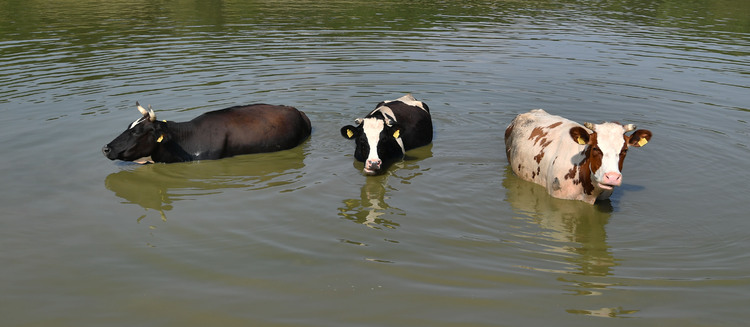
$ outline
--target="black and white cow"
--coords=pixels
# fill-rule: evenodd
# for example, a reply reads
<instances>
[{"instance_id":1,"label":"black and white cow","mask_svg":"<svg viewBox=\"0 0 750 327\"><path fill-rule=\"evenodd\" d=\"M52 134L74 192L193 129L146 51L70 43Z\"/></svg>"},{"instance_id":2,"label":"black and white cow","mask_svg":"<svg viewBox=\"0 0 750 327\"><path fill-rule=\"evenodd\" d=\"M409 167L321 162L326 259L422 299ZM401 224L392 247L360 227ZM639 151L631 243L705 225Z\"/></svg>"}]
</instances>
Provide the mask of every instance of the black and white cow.
<instances>
[{"instance_id":1,"label":"black and white cow","mask_svg":"<svg viewBox=\"0 0 750 327\"><path fill-rule=\"evenodd\" d=\"M243 154L279 151L295 147L308 138L311 133L311 122L304 113L292 107L261 104L234 107L205 113L187 122L159 121L150 106L148 111L137 103L138 109L143 116L128 126L126 130L101 150L107 158L143 163L151 161L169 163L223 158Z\"/></svg>"},{"instance_id":2,"label":"black and white cow","mask_svg":"<svg viewBox=\"0 0 750 327\"><path fill-rule=\"evenodd\" d=\"M424 103L415 99L410 93L398 99L379 103L376 108L363 118L357 118L355 122L357 126L348 125L341 128L341 135L348 139L354 139L356 144L354 156L357 160L365 163L363 172L368 175L373 175L383 170L387 163L402 159L406 151L419 147L427 145L432 142L433 132L431 117L428 106Z\"/></svg>"}]
</instances>

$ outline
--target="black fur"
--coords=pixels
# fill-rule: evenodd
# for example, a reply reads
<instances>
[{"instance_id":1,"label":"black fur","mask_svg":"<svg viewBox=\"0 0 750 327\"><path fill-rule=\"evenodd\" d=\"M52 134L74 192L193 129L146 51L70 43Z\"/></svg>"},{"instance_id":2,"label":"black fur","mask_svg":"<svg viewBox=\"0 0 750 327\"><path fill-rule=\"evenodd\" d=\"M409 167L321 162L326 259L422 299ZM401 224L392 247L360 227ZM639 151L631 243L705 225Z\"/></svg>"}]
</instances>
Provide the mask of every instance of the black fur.
<instances>
[{"instance_id":1,"label":"black fur","mask_svg":"<svg viewBox=\"0 0 750 327\"><path fill-rule=\"evenodd\" d=\"M197 160L216 159L242 154L270 152L293 148L309 137L311 130L310 121L304 113L292 107L261 104L238 106L203 114L188 122L168 122L148 119L125 131L102 149L107 159L131 161L150 156L154 162L177 162Z\"/></svg>"},{"instance_id":2,"label":"black fur","mask_svg":"<svg viewBox=\"0 0 750 327\"><path fill-rule=\"evenodd\" d=\"M381 101L365 118L375 118L384 121L384 127L381 132L377 148L378 157L384 162L402 159L405 151L426 145L432 142L433 130L429 109L426 104L422 103L424 109L397 100L386 103ZM346 139L355 139L355 151L354 156L356 160L364 162L368 157L371 150L362 123L355 126L349 125L342 127L341 133ZM397 131L404 145L404 150L400 147L394 135ZM390 108L395 118L384 114L382 107ZM393 121L397 121L388 127L388 121Z\"/></svg>"}]
</instances>

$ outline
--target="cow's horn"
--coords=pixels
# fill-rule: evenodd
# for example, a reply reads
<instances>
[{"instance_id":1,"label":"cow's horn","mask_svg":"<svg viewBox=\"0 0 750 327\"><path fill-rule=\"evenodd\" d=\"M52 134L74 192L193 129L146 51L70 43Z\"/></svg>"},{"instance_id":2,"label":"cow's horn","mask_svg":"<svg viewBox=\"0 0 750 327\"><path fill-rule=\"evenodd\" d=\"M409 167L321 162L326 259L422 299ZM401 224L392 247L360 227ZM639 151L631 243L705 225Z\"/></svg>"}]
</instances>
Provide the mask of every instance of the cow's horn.
<instances>
[{"instance_id":1,"label":"cow's horn","mask_svg":"<svg viewBox=\"0 0 750 327\"><path fill-rule=\"evenodd\" d=\"M148 111L140 105L138 101L136 102L137 108L141 114L145 115L148 114Z\"/></svg>"},{"instance_id":2,"label":"cow's horn","mask_svg":"<svg viewBox=\"0 0 750 327\"><path fill-rule=\"evenodd\" d=\"M148 105L149 109L148 113L149 115L149 120L152 122L156 120L156 116L151 106L152 105Z\"/></svg>"},{"instance_id":3,"label":"cow's horn","mask_svg":"<svg viewBox=\"0 0 750 327\"><path fill-rule=\"evenodd\" d=\"M363 123L364 119L365 118L357 118L354 120L356 125L359 125Z\"/></svg>"},{"instance_id":4,"label":"cow's horn","mask_svg":"<svg viewBox=\"0 0 750 327\"><path fill-rule=\"evenodd\" d=\"M584 122L584 126L589 129L593 131L594 129L594 124L589 122Z\"/></svg>"},{"instance_id":5,"label":"cow's horn","mask_svg":"<svg viewBox=\"0 0 750 327\"><path fill-rule=\"evenodd\" d=\"M636 129L636 125L632 124L628 124L624 126L625 131L628 132L632 131Z\"/></svg>"}]
</instances>

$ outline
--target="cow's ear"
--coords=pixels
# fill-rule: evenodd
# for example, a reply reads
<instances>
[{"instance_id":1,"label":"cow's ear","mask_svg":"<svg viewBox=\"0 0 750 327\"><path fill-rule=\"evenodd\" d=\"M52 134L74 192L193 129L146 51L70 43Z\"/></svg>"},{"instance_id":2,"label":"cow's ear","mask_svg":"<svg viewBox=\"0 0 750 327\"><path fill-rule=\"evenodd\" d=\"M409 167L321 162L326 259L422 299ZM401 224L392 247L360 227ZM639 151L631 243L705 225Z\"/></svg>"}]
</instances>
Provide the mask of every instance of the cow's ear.
<instances>
[{"instance_id":1,"label":"cow's ear","mask_svg":"<svg viewBox=\"0 0 750 327\"><path fill-rule=\"evenodd\" d=\"M630 137L628 141L629 146L639 147L643 146L649 142L652 135L652 133L648 130L639 129L634 132Z\"/></svg>"},{"instance_id":2,"label":"cow's ear","mask_svg":"<svg viewBox=\"0 0 750 327\"><path fill-rule=\"evenodd\" d=\"M170 134L167 128L167 124L166 121L156 121L158 122L154 122L153 126L154 132L153 134L155 138L157 143L161 143L169 141L171 138Z\"/></svg>"},{"instance_id":3,"label":"cow's ear","mask_svg":"<svg viewBox=\"0 0 750 327\"><path fill-rule=\"evenodd\" d=\"M357 137L358 133L357 128L353 127L355 126L348 125L341 128L341 133L344 138L349 139L353 139Z\"/></svg>"},{"instance_id":4,"label":"cow's ear","mask_svg":"<svg viewBox=\"0 0 750 327\"><path fill-rule=\"evenodd\" d=\"M572 127L569 132L572 139L577 143L581 145L587 145L590 139L588 132L583 128L579 126L575 126L577 127Z\"/></svg>"},{"instance_id":5,"label":"cow's ear","mask_svg":"<svg viewBox=\"0 0 750 327\"><path fill-rule=\"evenodd\" d=\"M397 139L401 136L401 129L400 124L396 122L390 127L389 131L394 138Z\"/></svg>"}]
</instances>

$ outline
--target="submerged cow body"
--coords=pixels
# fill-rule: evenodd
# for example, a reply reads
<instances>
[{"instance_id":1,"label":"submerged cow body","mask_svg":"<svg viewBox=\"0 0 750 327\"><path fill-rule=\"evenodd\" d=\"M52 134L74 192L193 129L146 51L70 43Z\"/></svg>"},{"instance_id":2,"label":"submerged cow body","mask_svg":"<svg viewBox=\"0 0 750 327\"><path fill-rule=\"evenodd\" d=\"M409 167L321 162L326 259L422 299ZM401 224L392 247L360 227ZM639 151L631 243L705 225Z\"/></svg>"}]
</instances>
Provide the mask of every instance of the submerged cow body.
<instances>
[{"instance_id":1,"label":"submerged cow body","mask_svg":"<svg viewBox=\"0 0 750 327\"><path fill-rule=\"evenodd\" d=\"M559 116L551 115L539 108L526 113L518 115L506 129L505 134L506 155L513 172L522 179L540 184L546 188L550 195L557 198L580 200L592 204L597 200L608 199L616 186L620 186L622 182L621 170L628 148L644 146L651 138L652 134L647 130L637 130L633 124L626 125L610 122L599 124L586 123L582 125ZM631 135L624 134L635 130Z\"/></svg>"},{"instance_id":2,"label":"submerged cow body","mask_svg":"<svg viewBox=\"0 0 750 327\"><path fill-rule=\"evenodd\" d=\"M131 124L128 129L104 147L102 151L106 157L112 160L136 161L141 163L149 161L169 163L223 158L243 154L279 151L295 147L308 138L311 132L311 123L304 113L292 107L261 104L234 107L205 113L187 122L159 121L152 109L146 110L137 103L137 107L143 116Z\"/></svg>"},{"instance_id":3,"label":"submerged cow body","mask_svg":"<svg viewBox=\"0 0 750 327\"><path fill-rule=\"evenodd\" d=\"M376 108L363 118L357 118L355 122L357 126L348 125L341 128L341 135L348 139L354 139L356 144L354 156L357 161L365 162L364 173L372 176L383 170L387 163L402 159L406 151L419 147L427 145L432 142L433 129L429 107L424 103L415 99L410 93L398 99L379 103Z\"/></svg>"}]
</instances>

